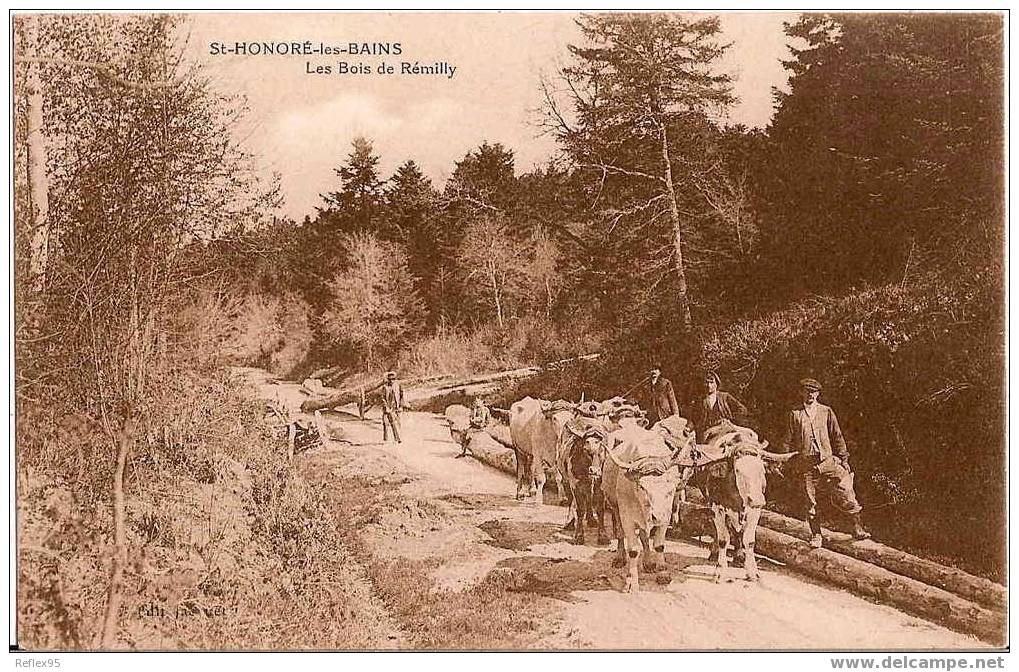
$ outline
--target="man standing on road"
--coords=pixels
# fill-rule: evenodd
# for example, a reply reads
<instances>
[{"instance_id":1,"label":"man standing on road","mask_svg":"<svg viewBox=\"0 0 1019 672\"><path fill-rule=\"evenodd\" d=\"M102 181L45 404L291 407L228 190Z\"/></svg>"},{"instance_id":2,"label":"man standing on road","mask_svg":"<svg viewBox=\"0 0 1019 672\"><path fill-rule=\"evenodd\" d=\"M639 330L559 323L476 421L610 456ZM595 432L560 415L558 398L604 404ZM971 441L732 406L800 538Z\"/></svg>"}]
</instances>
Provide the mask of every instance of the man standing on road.
<instances>
[{"instance_id":1,"label":"man standing on road","mask_svg":"<svg viewBox=\"0 0 1019 672\"><path fill-rule=\"evenodd\" d=\"M720 390L720 379L716 372L707 372L705 379L705 386L706 394L699 405L697 421L695 425L698 434L703 438L706 430L719 424L723 420L728 420L736 424L740 424L737 420L742 421L749 411L741 402L728 392Z\"/></svg>"},{"instance_id":2,"label":"man standing on road","mask_svg":"<svg viewBox=\"0 0 1019 672\"><path fill-rule=\"evenodd\" d=\"M807 519L811 533L810 546L819 549L822 545L821 527L817 509L818 491L829 493L834 504L852 520L854 539L860 540L872 537L862 526L860 518L861 506L857 500L854 488L854 475L850 466L848 449L835 414L831 408L817 401L822 387L816 379L806 378L800 381L803 404L790 411L783 447L786 452L794 451L799 453L798 460L808 506Z\"/></svg>"},{"instance_id":3,"label":"man standing on road","mask_svg":"<svg viewBox=\"0 0 1019 672\"><path fill-rule=\"evenodd\" d=\"M400 428L400 414L402 410L403 398L402 388L397 380L397 374L393 371L388 371L385 377L385 382L382 387L382 411L383 441L388 443L390 430L396 443L401 443Z\"/></svg>"},{"instance_id":4,"label":"man standing on road","mask_svg":"<svg viewBox=\"0 0 1019 672\"><path fill-rule=\"evenodd\" d=\"M470 445L473 440L474 435L483 430L488 426L491 416L490 412L482 397L477 397L472 408L469 425L462 435L461 440L462 453L456 457L461 458L466 456Z\"/></svg>"},{"instance_id":5,"label":"man standing on road","mask_svg":"<svg viewBox=\"0 0 1019 672\"><path fill-rule=\"evenodd\" d=\"M675 395L673 385L669 379L662 377L661 367L655 366L650 373L650 395L651 399L649 425L672 416L681 414Z\"/></svg>"}]
</instances>

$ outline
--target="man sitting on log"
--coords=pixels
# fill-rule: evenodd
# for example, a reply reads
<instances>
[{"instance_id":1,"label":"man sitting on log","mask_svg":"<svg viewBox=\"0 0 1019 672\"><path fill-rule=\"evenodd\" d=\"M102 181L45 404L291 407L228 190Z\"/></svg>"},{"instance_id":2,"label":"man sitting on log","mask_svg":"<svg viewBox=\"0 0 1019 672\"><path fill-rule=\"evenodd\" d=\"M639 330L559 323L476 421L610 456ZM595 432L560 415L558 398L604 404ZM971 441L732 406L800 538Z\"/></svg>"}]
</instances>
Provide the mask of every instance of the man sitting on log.
<instances>
[{"instance_id":1,"label":"man sitting on log","mask_svg":"<svg viewBox=\"0 0 1019 672\"><path fill-rule=\"evenodd\" d=\"M799 453L798 461L808 506L807 519L811 532L810 544L814 549L822 546L821 526L817 510L817 496L819 491L830 493L833 503L852 520L853 538L860 540L870 538L870 534L863 527L860 518L861 506L857 500L854 488L854 475L850 467L848 449L835 414L831 408L817 401L822 386L816 379L805 378L800 381L803 402L801 406L790 411L783 448L787 452L794 451Z\"/></svg>"},{"instance_id":2,"label":"man sitting on log","mask_svg":"<svg viewBox=\"0 0 1019 672\"><path fill-rule=\"evenodd\" d=\"M471 412L469 425L461 435L461 444L462 452L457 458L465 457L468 453L471 442L473 441L474 435L486 428L490 422L491 416L490 412L483 398L478 396L474 402Z\"/></svg>"}]
</instances>

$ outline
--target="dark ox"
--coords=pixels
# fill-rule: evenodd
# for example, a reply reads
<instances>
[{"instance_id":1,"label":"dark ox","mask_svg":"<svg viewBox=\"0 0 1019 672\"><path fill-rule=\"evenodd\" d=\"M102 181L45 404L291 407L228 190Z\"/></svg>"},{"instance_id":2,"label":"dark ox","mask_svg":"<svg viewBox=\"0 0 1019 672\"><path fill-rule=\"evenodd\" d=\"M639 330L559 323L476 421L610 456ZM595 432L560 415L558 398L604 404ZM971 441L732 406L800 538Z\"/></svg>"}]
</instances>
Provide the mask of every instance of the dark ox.
<instances>
[{"instance_id":1,"label":"dark ox","mask_svg":"<svg viewBox=\"0 0 1019 672\"><path fill-rule=\"evenodd\" d=\"M575 543L585 544L585 522L594 522L598 525L598 544L606 544L608 540L605 530L604 503L601 487L602 470L605 457L605 443L612 427L601 418L578 417L566 423L561 432L559 446L557 450L557 465L567 484L571 495L567 504L570 508L567 517L567 528L571 520L575 522Z\"/></svg>"}]
</instances>

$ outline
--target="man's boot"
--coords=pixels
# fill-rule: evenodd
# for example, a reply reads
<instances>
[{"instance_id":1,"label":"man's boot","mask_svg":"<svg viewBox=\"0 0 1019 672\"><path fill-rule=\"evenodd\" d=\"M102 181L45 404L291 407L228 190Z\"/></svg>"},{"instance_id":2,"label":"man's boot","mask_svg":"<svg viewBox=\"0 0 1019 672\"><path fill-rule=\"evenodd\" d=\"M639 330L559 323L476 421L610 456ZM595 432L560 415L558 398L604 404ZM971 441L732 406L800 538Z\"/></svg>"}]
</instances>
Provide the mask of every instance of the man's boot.
<instances>
[{"instance_id":1,"label":"man's boot","mask_svg":"<svg viewBox=\"0 0 1019 672\"><path fill-rule=\"evenodd\" d=\"M873 536L863 527L861 520L860 513L852 514L851 518L853 526L853 531L852 535L855 540L862 540L869 539Z\"/></svg>"},{"instance_id":2,"label":"man's boot","mask_svg":"<svg viewBox=\"0 0 1019 672\"><path fill-rule=\"evenodd\" d=\"M811 531L810 546L813 548L821 548L823 544L823 540L821 532L821 527L819 519L815 516L808 517L808 523Z\"/></svg>"}]
</instances>

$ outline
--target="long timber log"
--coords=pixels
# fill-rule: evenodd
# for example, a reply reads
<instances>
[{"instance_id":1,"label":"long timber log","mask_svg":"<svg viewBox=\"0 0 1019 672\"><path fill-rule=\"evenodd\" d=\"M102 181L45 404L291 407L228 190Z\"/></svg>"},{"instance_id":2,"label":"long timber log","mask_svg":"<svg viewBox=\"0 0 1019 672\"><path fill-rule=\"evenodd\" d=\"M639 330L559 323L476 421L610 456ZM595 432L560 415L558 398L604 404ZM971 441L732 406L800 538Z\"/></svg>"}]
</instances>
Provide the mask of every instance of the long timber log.
<instances>
[{"instance_id":1,"label":"long timber log","mask_svg":"<svg viewBox=\"0 0 1019 672\"><path fill-rule=\"evenodd\" d=\"M350 390L345 390L322 398L305 400L301 405L301 410L306 413L342 406L353 403L364 405L365 393L363 389L354 389Z\"/></svg>"},{"instance_id":2,"label":"long timber log","mask_svg":"<svg viewBox=\"0 0 1019 672\"><path fill-rule=\"evenodd\" d=\"M402 384L405 391L413 388L422 387L434 391L434 396L440 396L456 389L526 378L548 370L555 370L572 363L583 361L592 361L600 357L599 353L594 353L535 366L475 376L467 378L454 378L448 374L441 374L403 380ZM363 408L365 404L365 388L348 388L341 390L328 390L328 396L305 400L300 407L303 412L311 412L356 403ZM427 399L419 397L412 401L418 405Z\"/></svg>"},{"instance_id":3,"label":"long timber log","mask_svg":"<svg viewBox=\"0 0 1019 672\"><path fill-rule=\"evenodd\" d=\"M495 441L504 447L512 450L513 446L508 426L495 424L486 428L486 433Z\"/></svg>"},{"instance_id":4,"label":"long timber log","mask_svg":"<svg viewBox=\"0 0 1019 672\"><path fill-rule=\"evenodd\" d=\"M823 529L822 534L826 548L888 570L892 572L945 590L989 609L1002 611L1007 608L1007 588L984 578L975 576L958 569L948 567L872 540L861 542L854 541L849 534ZM809 526L804 522L776 512L764 510L760 519L760 526L806 541L810 538ZM706 507L699 494L688 489L689 504Z\"/></svg>"},{"instance_id":5,"label":"long timber log","mask_svg":"<svg viewBox=\"0 0 1019 672\"><path fill-rule=\"evenodd\" d=\"M826 532L826 541L831 548L813 549L806 540L805 523L771 512L764 512L757 532L756 547L759 552L810 576L979 638L995 645L1004 645L1007 616L999 596L1005 589L990 582L874 542L848 543L848 535ZM485 434L493 441L475 440L470 450L477 460L513 475L516 468L508 427L499 424L488 427ZM681 505L684 516L703 515L708 511L702 504L686 502Z\"/></svg>"},{"instance_id":6,"label":"long timber log","mask_svg":"<svg viewBox=\"0 0 1019 672\"><path fill-rule=\"evenodd\" d=\"M854 542L849 534L822 530L824 541L827 548L902 575L945 590L985 607L996 610L1007 609L1007 588L986 579L969 574L873 541ZM806 523L775 512L764 511L761 518L761 526L807 541L810 535L809 528Z\"/></svg>"},{"instance_id":7,"label":"long timber log","mask_svg":"<svg viewBox=\"0 0 1019 672\"><path fill-rule=\"evenodd\" d=\"M543 369L540 367L535 366L488 374L461 379L456 379L448 381L438 386L437 389L445 391L450 389L523 378L529 377L540 373Z\"/></svg>"},{"instance_id":8,"label":"long timber log","mask_svg":"<svg viewBox=\"0 0 1019 672\"><path fill-rule=\"evenodd\" d=\"M812 549L807 541L761 525L757 530L756 547L759 552L789 565L803 573L938 623L955 630L974 635L989 643L1000 645L1004 643L1007 619L1003 611L991 610L946 590L891 571L832 549ZM684 515L705 511L703 506L682 502L681 507Z\"/></svg>"}]
</instances>

